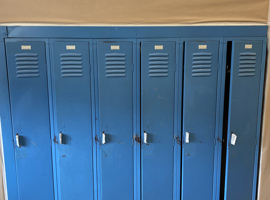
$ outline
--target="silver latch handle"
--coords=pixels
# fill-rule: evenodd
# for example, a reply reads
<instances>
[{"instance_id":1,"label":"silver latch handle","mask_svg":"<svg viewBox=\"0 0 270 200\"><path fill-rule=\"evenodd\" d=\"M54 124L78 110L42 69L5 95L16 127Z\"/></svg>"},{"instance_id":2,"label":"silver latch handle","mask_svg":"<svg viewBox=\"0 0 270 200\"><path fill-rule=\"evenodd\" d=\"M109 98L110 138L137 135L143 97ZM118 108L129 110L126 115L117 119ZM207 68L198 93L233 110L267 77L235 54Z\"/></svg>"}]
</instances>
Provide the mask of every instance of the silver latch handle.
<instances>
[{"instance_id":1,"label":"silver latch handle","mask_svg":"<svg viewBox=\"0 0 270 200\"><path fill-rule=\"evenodd\" d=\"M237 135L232 132L231 135L231 145L236 145Z\"/></svg>"},{"instance_id":2,"label":"silver latch handle","mask_svg":"<svg viewBox=\"0 0 270 200\"><path fill-rule=\"evenodd\" d=\"M106 140L106 135L103 131L102 136L102 144L105 144Z\"/></svg>"},{"instance_id":3,"label":"silver latch handle","mask_svg":"<svg viewBox=\"0 0 270 200\"><path fill-rule=\"evenodd\" d=\"M189 134L190 136L189 132L186 132L185 139L185 143L189 143Z\"/></svg>"},{"instance_id":4,"label":"silver latch handle","mask_svg":"<svg viewBox=\"0 0 270 200\"><path fill-rule=\"evenodd\" d=\"M16 137L16 141L17 147L21 148L19 147L21 147L20 144L19 138L19 134L17 132Z\"/></svg>"},{"instance_id":5,"label":"silver latch handle","mask_svg":"<svg viewBox=\"0 0 270 200\"><path fill-rule=\"evenodd\" d=\"M62 142L62 132L60 132L59 135L59 143L61 146Z\"/></svg>"},{"instance_id":6,"label":"silver latch handle","mask_svg":"<svg viewBox=\"0 0 270 200\"><path fill-rule=\"evenodd\" d=\"M144 144L147 144L147 134L144 130Z\"/></svg>"}]
</instances>

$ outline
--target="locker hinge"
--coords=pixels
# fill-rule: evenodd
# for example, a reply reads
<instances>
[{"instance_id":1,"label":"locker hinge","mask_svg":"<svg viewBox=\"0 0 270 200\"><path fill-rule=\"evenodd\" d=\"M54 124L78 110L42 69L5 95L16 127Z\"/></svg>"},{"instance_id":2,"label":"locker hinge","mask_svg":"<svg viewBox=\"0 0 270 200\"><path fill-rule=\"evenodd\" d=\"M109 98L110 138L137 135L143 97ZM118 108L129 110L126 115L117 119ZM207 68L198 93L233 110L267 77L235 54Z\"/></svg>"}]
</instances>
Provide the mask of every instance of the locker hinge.
<instances>
[{"instance_id":1,"label":"locker hinge","mask_svg":"<svg viewBox=\"0 0 270 200\"><path fill-rule=\"evenodd\" d=\"M100 140L99 141L97 134L95 137L95 142L97 143L101 143Z\"/></svg>"},{"instance_id":2,"label":"locker hinge","mask_svg":"<svg viewBox=\"0 0 270 200\"><path fill-rule=\"evenodd\" d=\"M217 70L218 72L220 69L220 63L218 63Z\"/></svg>"},{"instance_id":3,"label":"locker hinge","mask_svg":"<svg viewBox=\"0 0 270 200\"><path fill-rule=\"evenodd\" d=\"M135 141L136 142L140 144L141 143L141 139L139 135L138 137L138 134L135 135L134 133L133 140L133 145Z\"/></svg>"},{"instance_id":4,"label":"locker hinge","mask_svg":"<svg viewBox=\"0 0 270 200\"><path fill-rule=\"evenodd\" d=\"M177 142L178 145L181 145L181 140L179 135L177 136L175 136L173 142L174 146Z\"/></svg>"},{"instance_id":5,"label":"locker hinge","mask_svg":"<svg viewBox=\"0 0 270 200\"><path fill-rule=\"evenodd\" d=\"M134 71L134 64L132 64L132 71Z\"/></svg>"},{"instance_id":6,"label":"locker hinge","mask_svg":"<svg viewBox=\"0 0 270 200\"><path fill-rule=\"evenodd\" d=\"M216 138L214 138L214 147L216 144Z\"/></svg>"},{"instance_id":7,"label":"locker hinge","mask_svg":"<svg viewBox=\"0 0 270 200\"><path fill-rule=\"evenodd\" d=\"M260 69L262 72L263 68L263 63L261 63Z\"/></svg>"}]
</instances>

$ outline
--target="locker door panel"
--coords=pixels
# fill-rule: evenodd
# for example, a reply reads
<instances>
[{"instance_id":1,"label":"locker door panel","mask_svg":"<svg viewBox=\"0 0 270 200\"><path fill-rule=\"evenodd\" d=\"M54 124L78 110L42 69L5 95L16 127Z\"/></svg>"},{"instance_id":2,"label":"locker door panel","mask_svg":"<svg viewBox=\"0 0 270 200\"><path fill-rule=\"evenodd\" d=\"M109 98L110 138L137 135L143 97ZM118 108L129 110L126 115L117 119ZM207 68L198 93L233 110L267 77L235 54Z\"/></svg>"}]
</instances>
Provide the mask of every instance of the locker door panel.
<instances>
[{"instance_id":1,"label":"locker door panel","mask_svg":"<svg viewBox=\"0 0 270 200\"><path fill-rule=\"evenodd\" d=\"M213 194L214 164L214 146L216 117L216 110L218 74L219 41L210 41L208 42L185 42L185 49L184 76L183 113L183 142L182 165L182 200L191 200L208 199L212 199Z\"/></svg>"},{"instance_id":2,"label":"locker door panel","mask_svg":"<svg viewBox=\"0 0 270 200\"><path fill-rule=\"evenodd\" d=\"M173 199L174 162L174 148L173 144L174 140L174 131L173 127L174 121L174 100L175 72L176 46L175 42L142 42L141 45L141 119L142 127L141 134L143 142L142 145L141 160L142 180L142 200L148 200L152 199L159 200L168 200ZM145 134L147 134L147 141L145 141Z\"/></svg>"},{"instance_id":3,"label":"locker door panel","mask_svg":"<svg viewBox=\"0 0 270 200\"><path fill-rule=\"evenodd\" d=\"M132 57L133 42L120 42L108 43L98 42L97 47L98 69L99 114L99 120L100 124L98 133L100 136L104 135L104 141L101 141L99 153L100 153L100 172L99 183L101 186L101 199L104 200L133 200L133 187L134 183L133 172L133 137L133 85L132 71L133 65Z\"/></svg>"},{"instance_id":4,"label":"locker door panel","mask_svg":"<svg viewBox=\"0 0 270 200\"><path fill-rule=\"evenodd\" d=\"M55 130L55 138L57 138L57 157L58 165L59 199L66 200L71 200L76 199L80 200L89 199L89 200L93 199L93 171L92 148L91 107L90 80L89 47L88 42L55 42L52 44L53 68L54 107L56 125Z\"/></svg>"},{"instance_id":5,"label":"locker door panel","mask_svg":"<svg viewBox=\"0 0 270 200\"><path fill-rule=\"evenodd\" d=\"M246 41L238 41L233 42L232 51L231 74L230 96L229 105L229 116L227 158L225 193L225 199L230 200L242 199L249 200L253 199L252 196L253 188L253 184L256 184L257 180L254 180L254 166L258 164L255 160L255 150L257 130L259 96L261 73L262 43L261 41L252 41L254 42ZM235 145L231 145L231 137L234 133L237 137Z\"/></svg>"},{"instance_id":6,"label":"locker door panel","mask_svg":"<svg viewBox=\"0 0 270 200\"><path fill-rule=\"evenodd\" d=\"M16 163L19 199L22 200L36 199L43 200L54 199L52 165L50 128L49 117L47 78L47 71L45 51L45 42L7 42L6 45L8 71L12 117L14 140ZM18 142L20 147L16 146Z\"/></svg>"}]
</instances>

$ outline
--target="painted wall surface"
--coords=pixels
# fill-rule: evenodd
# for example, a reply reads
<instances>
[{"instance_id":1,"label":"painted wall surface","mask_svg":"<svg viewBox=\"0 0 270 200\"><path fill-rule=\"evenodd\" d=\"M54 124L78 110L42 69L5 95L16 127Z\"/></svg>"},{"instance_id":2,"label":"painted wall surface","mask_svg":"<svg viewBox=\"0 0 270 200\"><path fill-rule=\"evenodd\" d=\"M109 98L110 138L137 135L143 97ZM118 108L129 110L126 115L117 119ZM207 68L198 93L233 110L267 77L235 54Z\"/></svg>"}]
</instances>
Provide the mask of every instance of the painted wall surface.
<instances>
[{"instance_id":1,"label":"painted wall surface","mask_svg":"<svg viewBox=\"0 0 270 200\"><path fill-rule=\"evenodd\" d=\"M147 23L187 23L210 22L267 22L268 6L268 0L185 0L97 0L47 0L0 0L0 23L17 23L21 22L48 23L111 23L115 24L122 23L134 24Z\"/></svg>"},{"instance_id":2,"label":"painted wall surface","mask_svg":"<svg viewBox=\"0 0 270 200\"><path fill-rule=\"evenodd\" d=\"M268 28L268 53L266 77L264 78L266 79L265 84L265 92L264 105L263 124L262 128L261 149L260 166L259 177L258 196L258 200L269 200L270 198L270 192L269 188L270 180L270 32ZM269 9L268 22L268 26L270 29L270 6Z\"/></svg>"}]
</instances>

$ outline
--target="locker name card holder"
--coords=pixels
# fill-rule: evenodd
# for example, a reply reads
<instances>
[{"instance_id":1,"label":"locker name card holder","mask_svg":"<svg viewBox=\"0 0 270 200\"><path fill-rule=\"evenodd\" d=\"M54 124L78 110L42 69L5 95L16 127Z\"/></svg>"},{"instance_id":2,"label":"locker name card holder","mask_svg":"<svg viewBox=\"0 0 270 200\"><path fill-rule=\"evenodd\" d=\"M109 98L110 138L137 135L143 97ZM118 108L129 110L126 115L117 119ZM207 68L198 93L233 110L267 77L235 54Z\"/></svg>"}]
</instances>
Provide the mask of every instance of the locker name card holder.
<instances>
[{"instance_id":1,"label":"locker name card holder","mask_svg":"<svg viewBox=\"0 0 270 200\"><path fill-rule=\"evenodd\" d=\"M31 45L21 45L21 50L31 50Z\"/></svg>"},{"instance_id":2,"label":"locker name card holder","mask_svg":"<svg viewBox=\"0 0 270 200\"><path fill-rule=\"evenodd\" d=\"M120 46L118 45L111 45L111 50L120 50Z\"/></svg>"},{"instance_id":3,"label":"locker name card holder","mask_svg":"<svg viewBox=\"0 0 270 200\"><path fill-rule=\"evenodd\" d=\"M66 50L75 50L76 48L76 46L74 45L66 45Z\"/></svg>"}]
</instances>

